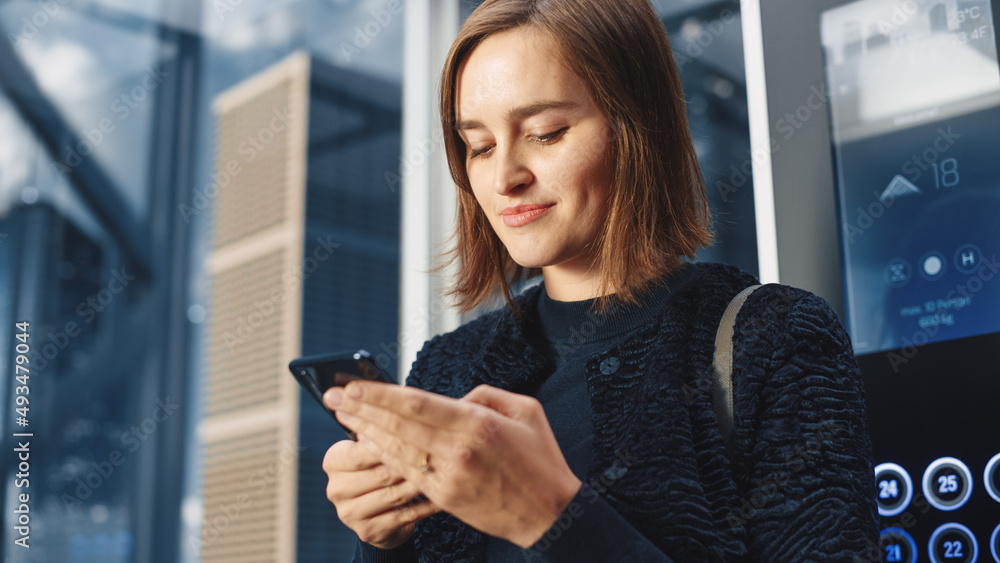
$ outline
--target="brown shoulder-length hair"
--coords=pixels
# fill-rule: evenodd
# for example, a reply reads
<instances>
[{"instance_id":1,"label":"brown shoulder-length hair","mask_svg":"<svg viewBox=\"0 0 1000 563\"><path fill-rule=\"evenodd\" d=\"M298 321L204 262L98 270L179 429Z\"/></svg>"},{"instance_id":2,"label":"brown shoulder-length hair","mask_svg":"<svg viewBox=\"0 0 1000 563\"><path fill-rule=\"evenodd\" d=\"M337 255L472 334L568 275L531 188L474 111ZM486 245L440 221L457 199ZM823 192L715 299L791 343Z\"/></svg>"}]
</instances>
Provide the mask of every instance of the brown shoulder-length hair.
<instances>
[{"instance_id":1,"label":"brown shoulder-length hair","mask_svg":"<svg viewBox=\"0 0 1000 563\"><path fill-rule=\"evenodd\" d=\"M456 128L456 83L459 65L485 37L521 26L532 26L547 33L561 58L589 86L592 97L609 122L613 134L609 148L614 160L607 219L593 250L601 276L597 310L604 310L612 292L623 302L635 302L635 294L648 288L650 283L681 265L681 257L693 257L698 249L712 242L704 183L690 136L680 78L664 28L647 0L486 0L465 22L451 48L441 77L440 112L450 173L458 188L457 242L447 262L459 261L458 275L450 291L463 313L501 293L515 312L519 312L510 287L541 272L516 264L490 225L473 193L466 167L467 149Z\"/></svg>"}]
</instances>

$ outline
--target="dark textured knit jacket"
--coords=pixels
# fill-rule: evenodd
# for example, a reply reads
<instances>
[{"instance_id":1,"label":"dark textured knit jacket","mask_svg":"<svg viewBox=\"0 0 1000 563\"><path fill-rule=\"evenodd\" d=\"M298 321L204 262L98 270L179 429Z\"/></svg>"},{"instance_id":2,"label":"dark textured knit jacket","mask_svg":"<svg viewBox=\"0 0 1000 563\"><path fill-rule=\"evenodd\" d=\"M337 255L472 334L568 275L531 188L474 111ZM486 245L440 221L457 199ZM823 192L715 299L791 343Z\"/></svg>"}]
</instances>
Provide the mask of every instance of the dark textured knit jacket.
<instances>
[{"instance_id":1,"label":"dark textured knit jacket","mask_svg":"<svg viewBox=\"0 0 1000 563\"><path fill-rule=\"evenodd\" d=\"M527 553L537 561L733 562L744 561L821 561L840 562L880 560L873 469L862 383L847 335L827 302L809 292L778 285L764 286L751 295L737 318L734 333L734 427L732 455L727 452L712 405L714 337L724 310L735 295L756 280L734 268L713 264L692 264L693 274L675 288L661 315L622 344L590 359L586 373L594 420L594 459L580 492L553 528ZM527 340L509 307L483 316L427 343L414 362L407 384L453 397L462 397L480 383L531 395L547 375L541 355ZM485 560L485 535L442 512L418 523L406 557L361 545L360 558L369 561L413 561L432 563ZM517 298L525 317L534 316L540 290L536 286Z\"/></svg>"}]
</instances>

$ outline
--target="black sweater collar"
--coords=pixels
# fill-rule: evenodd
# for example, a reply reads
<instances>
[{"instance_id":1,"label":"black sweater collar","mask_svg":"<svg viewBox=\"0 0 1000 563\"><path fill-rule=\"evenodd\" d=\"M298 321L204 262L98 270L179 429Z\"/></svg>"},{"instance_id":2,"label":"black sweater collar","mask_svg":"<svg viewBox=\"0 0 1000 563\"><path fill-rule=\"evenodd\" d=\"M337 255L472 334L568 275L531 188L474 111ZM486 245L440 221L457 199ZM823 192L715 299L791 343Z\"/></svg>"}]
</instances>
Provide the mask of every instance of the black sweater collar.
<instances>
[{"instance_id":1,"label":"black sweater collar","mask_svg":"<svg viewBox=\"0 0 1000 563\"><path fill-rule=\"evenodd\" d=\"M581 344L614 338L651 322L663 309L674 287L690 275L692 268L686 265L651 284L647 291L636 295L636 303L621 303L613 301L603 313L594 312L595 299L567 302L554 300L548 295L543 282L537 308L538 334L554 344Z\"/></svg>"},{"instance_id":2,"label":"black sweater collar","mask_svg":"<svg viewBox=\"0 0 1000 563\"><path fill-rule=\"evenodd\" d=\"M520 321L508 306L498 312L491 338L486 340L474 359L473 376L474 380L514 392L530 394L548 374L547 363L540 351L531 344L524 323L538 316L539 304L544 288L539 284L528 289L517 298L522 314ZM650 307L648 311L634 305L626 305L622 316L621 305L616 305L619 314L614 322L616 330L634 322L638 318L643 318L647 324L661 321L665 309L664 304L669 297L671 291L692 275L694 268L688 264L655 284L651 292L640 297L640 303L649 298L658 307Z\"/></svg>"}]
</instances>

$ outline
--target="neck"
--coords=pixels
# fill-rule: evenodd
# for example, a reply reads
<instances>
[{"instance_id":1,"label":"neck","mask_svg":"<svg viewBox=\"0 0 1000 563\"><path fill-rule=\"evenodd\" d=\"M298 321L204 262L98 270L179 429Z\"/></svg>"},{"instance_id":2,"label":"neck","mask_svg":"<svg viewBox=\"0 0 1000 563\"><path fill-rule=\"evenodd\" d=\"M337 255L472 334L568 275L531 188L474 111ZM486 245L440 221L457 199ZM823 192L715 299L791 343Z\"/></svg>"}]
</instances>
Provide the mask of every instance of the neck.
<instances>
[{"instance_id":1,"label":"neck","mask_svg":"<svg viewBox=\"0 0 1000 563\"><path fill-rule=\"evenodd\" d=\"M543 278L548 296L555 301L580 301L599 297L608 292L601 292L599 287L600 283L600 275L598 271L590 269L577 269L563 265L542 267Z\"/></svg>"}]
</instances>

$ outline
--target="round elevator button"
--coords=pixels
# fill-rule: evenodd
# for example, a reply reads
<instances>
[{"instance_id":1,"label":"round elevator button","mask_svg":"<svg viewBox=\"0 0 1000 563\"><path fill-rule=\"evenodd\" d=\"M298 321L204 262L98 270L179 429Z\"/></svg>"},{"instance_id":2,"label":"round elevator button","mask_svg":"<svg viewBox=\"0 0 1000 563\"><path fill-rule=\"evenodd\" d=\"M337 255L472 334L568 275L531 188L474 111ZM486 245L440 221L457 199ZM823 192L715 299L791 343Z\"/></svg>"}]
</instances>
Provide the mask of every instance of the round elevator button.
<instances>
[{"instance_id":1,"label":"round elevator button","mask_svg":"<svg viewBox=\"0 0 1000 563\"><path fill-rule=\"evenodd\" d=\"M963 462L953 457L944 457L936 460L929 465L923 474L922 485L923 492L930 504L939 510L948 511L956 510L965 504L971 495L973 483L971 472Z\"/></svg>"},{"instance_id":2,"label":"round elevator button","mask_svg":"<svg viewBox=\"0 0 1000 563\"><path fill-rule=\"evenodd\" d=\"M993 531L991 536L990 545L991 549L991 553L996 562L1000 563L1000 524Z\"/></svg>"},{"instance_id":3,"label":"round elevator button","mask_svg":"<svg viewBox=\"0 0 1000 563\"><path fill-rule=\"evenodd\" d=\"M940 526L933 532L928 544L928 550L932 563L972 563L978 560L978 545L975 537L969 529L963 525L956 523L948 523Z\"/></svg>"},{"instance_id":4,"label":"round elevator button","mask_svg":"<svg viewBox=\"0 0 1000 563\"><path fill-rule=\"evenodd\" d=\"M988 462L984 474L984 482L988 493L995 501L1000 502L1000 454L997 454Z\"/></svg>"},{"instance_id":5,"label":"round elevator button","mask_svg":"<svg viewBox=\"0 0 1000 563\"><path fill-rule=\"evenodd\" d=\"M907 471L895 463L882 463L875 467L876 491L876 497L879 514L884 517L889 517L897 515L904 511L912 500L913 490L912 481Z\"/></svg>"},{"instance_id":6,"label":"round elevator button","mask_svg":"<svg viewBox=\"0 0 1000 563\"><path fill-rule=\"evenodd\" d=\"M880 534L880 547L884 563L885 562L917 563L917 548L914 540L911 535L901 528L890 527L883 530Z\"/></svg>"}]
</instances>

